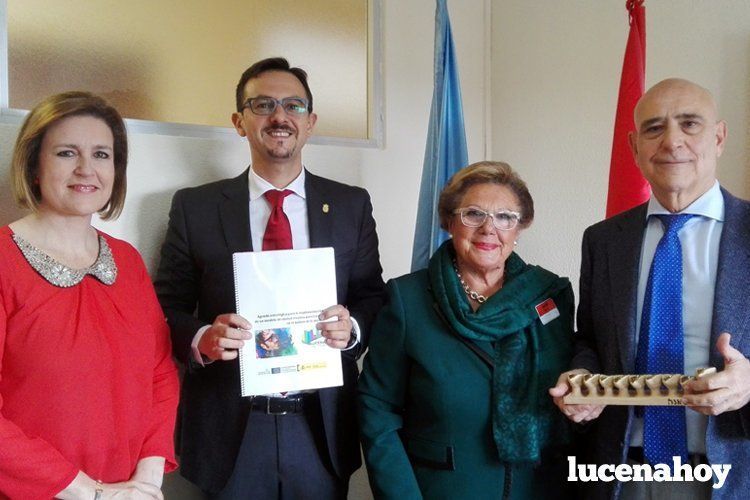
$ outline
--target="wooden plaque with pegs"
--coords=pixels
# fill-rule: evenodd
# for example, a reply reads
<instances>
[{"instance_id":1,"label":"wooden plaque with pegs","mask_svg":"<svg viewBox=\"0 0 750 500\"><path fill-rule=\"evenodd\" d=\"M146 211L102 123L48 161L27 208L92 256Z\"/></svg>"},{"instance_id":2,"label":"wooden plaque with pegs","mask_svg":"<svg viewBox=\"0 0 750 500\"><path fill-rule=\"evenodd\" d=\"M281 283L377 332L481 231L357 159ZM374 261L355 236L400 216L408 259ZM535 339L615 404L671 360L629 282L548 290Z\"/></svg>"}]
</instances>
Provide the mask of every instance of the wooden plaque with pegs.
<instances>
[{"instance_id":1,"label":"wooden plaque with pegs","mask_svg":"<svg viewBox=\"0 0 750 500\"><path fill-rule=\"evenodd\" d=\"M689 382L700 377L716 373L716 367L697 369L695 377L679 374L629 375L577 374L567 376L571 392L563 398L565 404L622 405L645 406L684 406L682 399L685 385Z\"/></svg>"}]
</instances>

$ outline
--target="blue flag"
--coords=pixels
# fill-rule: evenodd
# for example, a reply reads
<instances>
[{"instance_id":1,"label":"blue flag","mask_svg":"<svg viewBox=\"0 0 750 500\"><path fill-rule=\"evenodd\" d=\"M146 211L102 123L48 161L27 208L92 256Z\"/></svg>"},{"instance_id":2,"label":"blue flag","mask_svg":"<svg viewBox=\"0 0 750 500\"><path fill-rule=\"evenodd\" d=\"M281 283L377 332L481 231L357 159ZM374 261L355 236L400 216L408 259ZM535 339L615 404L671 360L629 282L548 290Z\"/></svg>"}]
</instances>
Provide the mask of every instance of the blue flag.
<instances>
[{"instance_id":1,"label":"blue flag","mask_svg":"<svg viewBox=\"0 0 750 500\"><path fill-rule=\"evenodd\" d=\"M420 190L412 258L412 271L427 267L429 258L448 236L440 227L438 211L438 201L441 190L452 175L467 165L468 161L459 78L446 0L437 0L435 34L434 75L434 89Z\"/></svg>"}]
</instances>

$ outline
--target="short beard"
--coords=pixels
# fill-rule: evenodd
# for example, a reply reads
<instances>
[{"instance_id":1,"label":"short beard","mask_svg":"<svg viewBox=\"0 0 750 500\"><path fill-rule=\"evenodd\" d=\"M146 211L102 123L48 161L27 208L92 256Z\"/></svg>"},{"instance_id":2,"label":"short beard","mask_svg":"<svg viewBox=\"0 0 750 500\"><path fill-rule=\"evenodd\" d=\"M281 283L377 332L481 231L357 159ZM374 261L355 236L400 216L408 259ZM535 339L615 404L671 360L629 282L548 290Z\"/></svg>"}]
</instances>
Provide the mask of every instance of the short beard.
<instances>
[{"instance_id":1,"label":"short beard","mask_svg":"<svg viewBox=\"0 0 750 500\"><path fill-rule=\"evenodd\" d=\"M271 158L280 159L289 159L293 157L295 152L295 148L271 147L267 147L267 153Z\"/></svg>"}]
</instances>

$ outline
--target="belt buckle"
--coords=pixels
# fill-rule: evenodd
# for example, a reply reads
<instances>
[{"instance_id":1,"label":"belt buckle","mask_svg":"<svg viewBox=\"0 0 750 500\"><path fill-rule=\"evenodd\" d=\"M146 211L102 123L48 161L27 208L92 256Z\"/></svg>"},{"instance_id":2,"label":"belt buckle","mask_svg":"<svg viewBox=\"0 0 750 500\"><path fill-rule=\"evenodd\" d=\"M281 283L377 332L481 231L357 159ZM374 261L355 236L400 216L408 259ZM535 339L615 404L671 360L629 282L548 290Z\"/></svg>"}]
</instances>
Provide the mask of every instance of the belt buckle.
<instances>
[{"instance_id":1,"label":"belt buckle","mask_svg":"<svg viewBox=\"0 0 750 500\"><path fill-rule=\"evenodd\" d=\"M273 411L271 409L271 402L276 398L268 397L266 401L267 401L266 410L266 414L273 415L285 415L289 412L285 411L279 411L281 412Z\"/></svg>"}]
</instances>

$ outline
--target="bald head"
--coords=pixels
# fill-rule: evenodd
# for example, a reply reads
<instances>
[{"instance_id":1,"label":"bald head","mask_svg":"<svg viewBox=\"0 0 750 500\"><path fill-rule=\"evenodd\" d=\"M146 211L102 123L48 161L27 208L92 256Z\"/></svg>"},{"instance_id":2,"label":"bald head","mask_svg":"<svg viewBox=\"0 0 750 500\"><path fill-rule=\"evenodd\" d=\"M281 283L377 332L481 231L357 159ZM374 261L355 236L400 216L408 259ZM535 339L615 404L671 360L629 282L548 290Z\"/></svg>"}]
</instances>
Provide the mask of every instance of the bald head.
<instances>
[{"instance_id":1,"label":"bald head","mask_svg":"<svg viewBox=\"0 0 750 500\"><path fill-rule=\"evenodd\" d=\"M655 101L661 103L667 103L682 97L686 97L693 101L696 107L700 107L708 120L718 121L718 114L716 102L711 92L703 87L688 80L677 78L670 78L661 81L650 88L639 100L634 110L634 118L637 128L644 118L643 114L644 110Z\"/></svg>"},{"instance_id":2,"label":"bald head","mask_svg":"<svg viewBox=\"0 0 750 500\"><path fill-rule=\"evenodd\" d=\"M718 119L716 102L710 92L697 84L683 79L671 78L657 83L642 96L634 110L635 130L629 137L636 162L651 186L653 195L664 207L673 212L681 211L711 188L716 180L717 161L723 150L726 133L726 124Z\"/></svg>"}]
</instances>

